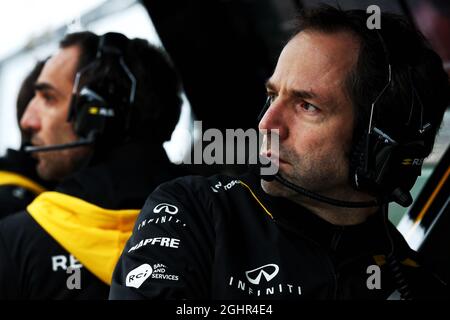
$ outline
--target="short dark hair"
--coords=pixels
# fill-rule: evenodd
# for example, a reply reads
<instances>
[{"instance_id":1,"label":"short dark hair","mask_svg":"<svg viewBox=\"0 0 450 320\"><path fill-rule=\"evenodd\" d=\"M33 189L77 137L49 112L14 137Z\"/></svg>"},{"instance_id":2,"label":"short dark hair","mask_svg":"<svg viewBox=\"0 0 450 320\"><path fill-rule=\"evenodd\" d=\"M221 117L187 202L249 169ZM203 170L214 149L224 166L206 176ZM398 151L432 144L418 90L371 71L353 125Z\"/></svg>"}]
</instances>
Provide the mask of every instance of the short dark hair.
<instances>
[{"instance_id":1,"label":"short dark hair","mask_svg":"<svg viewBox=\"0 0 450 320\"><path fill-rule=\"evenodd\" d=\"M180 95L181 84L178 76L168 56L162 49L152 45L147 40L135 38L128 41L127 47L123 49L125 62L135 77L137 83L135 101L132 110L130 125L130 138L160 143L169 140L174 129L179 119L182 101ZM88 31L68 34L60 43L60 48L65 48L77 45L81 50L76 71L81 70L93 61L96 57L100 36Z\"/></svg>"},{"instance_id":2,"label":"short dark hair","mask_svg":"<svg viewBox=\"0 0 450 320\"><path fill-rule=\"evenodd\" d=\"M21 133L22 144L30 142L30 134L26 131L22 130L20 125L20 121L28 105L33 98L35 94L35 84L45 64L46 60L42 60L37 62L33 68L28 74L23 81L20 87L16 103L16 115L19 126Z\"/></svg>"},{"instance_id":3,"label":"short dark hair","mask_svg":"<svg viewBox=\"0 0 450 320\"><path fill-rule=\"evenodd\" d=\"M346 90L353 103L356 114L353 139L357 140L364 132L368 124L371 105L388 81L388 60L392 67L392 81L390 85L376 104L374 118L377 125L399 142L415 141L419 129L421 116L421 105L423 105L423 125L430 122L431 128L424 137L427 152L430 153L433 147L435 138L441 124L445 110L449 104L450 89L448 75L444 72L442 60L433 50L422 34L413 27L401 16L390 13L381 13L381 30L371 30L366 25L369 15L363 10L344 10L327 5L320 5L319 7L302 11L299 17L299 23L295 34L307 30L311 30L325 33L348 32L356 36L360 43L357 63L347 76Z\"/></svg>"}]
</instances>

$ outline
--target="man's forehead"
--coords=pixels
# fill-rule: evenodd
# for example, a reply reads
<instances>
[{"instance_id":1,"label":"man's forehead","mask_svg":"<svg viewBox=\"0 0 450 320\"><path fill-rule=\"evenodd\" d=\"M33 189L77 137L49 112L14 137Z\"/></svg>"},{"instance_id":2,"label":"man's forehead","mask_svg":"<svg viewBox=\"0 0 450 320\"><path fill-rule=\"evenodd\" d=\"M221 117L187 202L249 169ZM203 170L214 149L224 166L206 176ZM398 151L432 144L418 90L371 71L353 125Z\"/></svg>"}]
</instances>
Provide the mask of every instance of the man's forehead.
<instances>
[{"instance_id":1,"label":"man's forehead","mask_svg":"<svg viewBox=\"0 0 450 320\"><path fill-rule=\"evenodd\" d=\"M314 89L319 90L322 88L341 86L345 80L348 73L354 66L357 60L359 49L359 42L352 34L344 32L338 32L329 34L315 31L303 31L298 34L286 45L281 54L274 74L270 81L274 83L286 81L285 85L306 90L310 90Z\"/></svg>"},{"instance_id":2,"label":"man's forehead","mask_svg":"<svg viewBox=\"0 0 450 320\"><path fill-rule=\"evenodd\" d=\"M52 83L56 81L67 82L72 83L74 79L78 62L79 53L79 49L75 45L70 47L61 49L46 62L44 67L39 77L37 82L48 82Z\"/></svg>"},{"instance_id":3,"label":"man's forehead","mask_svg":"<svg viewBox=\"0 0 450 320\"><path fill-rule=\"evenodd\" d=\"M314 30L306 30L299 33L290 40L283 50L282 55L285 54L295 55L299 58L298 54L303 54L307 58L312 58L313 66L321 64L330 65L338 64L339 65L351 65L356 62L359 50L359 41L357 37L350 32L344 31L340 31L328 33Z\"/></svg>"}]
</instances>

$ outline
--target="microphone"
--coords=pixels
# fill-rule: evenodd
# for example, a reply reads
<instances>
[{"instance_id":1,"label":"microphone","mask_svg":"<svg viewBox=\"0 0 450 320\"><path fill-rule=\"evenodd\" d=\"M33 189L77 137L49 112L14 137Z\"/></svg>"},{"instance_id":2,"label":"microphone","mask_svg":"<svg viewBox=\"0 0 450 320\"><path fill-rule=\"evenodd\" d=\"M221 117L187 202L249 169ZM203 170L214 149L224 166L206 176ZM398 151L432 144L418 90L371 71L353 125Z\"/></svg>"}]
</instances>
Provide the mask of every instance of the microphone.
<instances>
[{"instance_id":1,"label":"microphone","mask_svg":"<svg viewBox=\"0 0 450 320\"><path fill-rule=\"evenodd\" d=\"M301 187L289 181L283 177L279 173L273 174L262 174L260 169L260 177L264 180L270 182L275 180L294 191L312 199L321 202L329 204L334 206L352 208L362 208L375 207L380 205L381 203L377 200L361 202L346 201L330 198L319 194ZM262 165L260 162L260 168Z\"/></svg>"},{"instance_id":2,"label":"microphone","mask_svg":"<svg viewBox=\"0 0 450 320\"><path fill-rule=\"evenodd\" d=\"M96 140L95 137L96 136L94 132L91 132L88 136L87 138L82 138L74 142L64 144L60 144L45 146L26 146L23 151L27 153L44 152L67 149L94 144Z\"/></svg>"}]
</instances>

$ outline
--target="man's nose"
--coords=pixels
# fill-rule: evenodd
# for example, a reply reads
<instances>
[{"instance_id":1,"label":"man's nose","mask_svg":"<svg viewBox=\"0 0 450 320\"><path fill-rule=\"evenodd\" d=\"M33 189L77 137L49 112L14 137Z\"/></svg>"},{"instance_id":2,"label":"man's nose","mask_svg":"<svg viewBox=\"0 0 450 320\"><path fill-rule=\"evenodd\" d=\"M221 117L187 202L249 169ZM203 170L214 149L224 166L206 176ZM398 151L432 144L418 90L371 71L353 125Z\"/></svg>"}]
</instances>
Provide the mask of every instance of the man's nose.
<instances>
[{"instance_id":1,"label":"man's nose","mask_svg":"<svg viewBox=\"0 0 450 320\"><path fill-rule=\"evenodd\" d=\"M260 131L264 130L269 133L273 129L277 129L279 130L278 134L281 141L287 137L289 132L287 124L288 122L286 109L281 100L278 98L276 98L267 109L260 122L259 123L258 127Z\"/></svg>"},{"instance_id":2,"label":"man's nose","mask_svg":"<svg viewBox=\"0 0 450 320\"><path fill-rule=\"evenodd\" d=\"M38 106L37 101L35 96L30 102L26 108L24 113L20 121L20 125L23 131L35 132L40 130L41 126L41 122L39 117Z\"/></svg>"}]
</instances>

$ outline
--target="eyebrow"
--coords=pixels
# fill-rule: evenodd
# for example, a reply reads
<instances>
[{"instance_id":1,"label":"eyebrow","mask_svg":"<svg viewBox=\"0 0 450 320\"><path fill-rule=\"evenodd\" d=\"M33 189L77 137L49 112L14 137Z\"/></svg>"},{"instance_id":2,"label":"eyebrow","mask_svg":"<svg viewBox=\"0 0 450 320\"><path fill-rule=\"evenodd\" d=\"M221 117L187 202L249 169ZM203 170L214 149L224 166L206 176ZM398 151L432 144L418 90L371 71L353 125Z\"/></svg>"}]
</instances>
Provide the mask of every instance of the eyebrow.
<instances>
[{"instance_id":1,"label":"eyebrow","mask_svg":"<svg viewBox=\"0 0 450 320\"><path fill-rule=\"evenodd\" d=\"M43 82L39 82L41 83L35 83L34 85L34 89L37 91L42 91L53 90L57 91L56 90L51 84Z\"/></svg>"},{"instance_id":2,"label":"eyebrow","mask_svg":"<svg viewBox=\"0 0 450 320\"><path fill-rule=\"evenodd\" d=\"M34 90L37 91L41 91L39 92L46 91L54 91L57 95L61 95L61 91L60 93L54 86L49 83L45 82L39 82L34 84Z\"/></svg>"},{"instance_id":3,"label":"eyebrow","mask_svg":"<svg viewBox=\"0 0 450 320\"><path fill-rule=\"evenodd\" d=\"M303 90L291 90L292 94L297 97L303 99L315 99L319 100L319 97L313 91ZM265 85L268 90L278 91L276 90L276 86L270 80L267 80Z\"/></svg>"}]
</instances>

